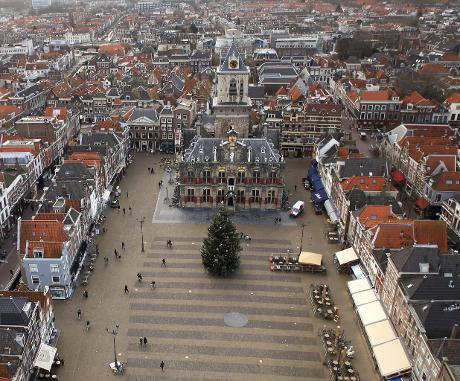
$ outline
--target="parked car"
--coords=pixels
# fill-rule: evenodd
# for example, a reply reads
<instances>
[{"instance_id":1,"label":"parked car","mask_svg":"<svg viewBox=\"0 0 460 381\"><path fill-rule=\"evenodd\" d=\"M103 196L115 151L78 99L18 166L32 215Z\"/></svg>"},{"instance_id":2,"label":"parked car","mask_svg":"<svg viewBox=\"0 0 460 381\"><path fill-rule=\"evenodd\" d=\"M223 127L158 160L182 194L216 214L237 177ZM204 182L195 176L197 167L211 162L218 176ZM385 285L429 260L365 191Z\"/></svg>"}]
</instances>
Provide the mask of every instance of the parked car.
<instances>
[{"instance_id":1,"label":"parked car","mask_svg":"<svg viewBox=\"0 0 460 381\"><path fill-rule=\"evenodd\" d=\"M304 210L305 203L302 201L297 201L292 207L289 212L289 216L294 217L296 217L301 214Z\"/></svg>"},{"instance_id":2,"label":"parked car","mask_svg":"<svg viewBox=\"0 0 460 381\"><path fill-rule=\"evenodd\" d=\"M367 138L367 136L366 132L360 132L360 139L362 140L366 140Z\"/></svg>"}]
</instances>

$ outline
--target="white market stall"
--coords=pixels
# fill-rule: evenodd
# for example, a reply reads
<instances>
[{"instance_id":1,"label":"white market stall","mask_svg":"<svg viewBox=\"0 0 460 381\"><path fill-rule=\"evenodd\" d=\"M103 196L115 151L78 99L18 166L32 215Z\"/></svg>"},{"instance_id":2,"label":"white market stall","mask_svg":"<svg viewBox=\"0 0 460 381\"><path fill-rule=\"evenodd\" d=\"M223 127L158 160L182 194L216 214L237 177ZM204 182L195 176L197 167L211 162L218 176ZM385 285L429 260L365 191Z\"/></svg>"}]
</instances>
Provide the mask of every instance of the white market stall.
<instances>
[{"instance_id":1,"label":"white market stall","mask_svg":"<svg viewBox=\"0 0 460 381\"><path fill-rule=\"evenodd\" d=\"M380 374L386 381L396 377L405 375L411 372L411 365L407 355L402 345L401 341L398 338L391 341L372 347L376 363Z\"/></svg>"},{"instance_id":2,"label":"white market stall","mask_svg":"<svg viewBox=\"0 0 460 381\"><path fill-rule=\"evenodd\" d=\"M369 342L372 347L391 341L397 338L394 330L391 324L387 319L382 321L371 324L364 327Z\"/></svg>"},{"instance_id":3,"label":"white market stall","mask_svg":"<svg viewBox=\"0 0 460 381\"><path fill-rule=\"evenodd\" d=\"M349 291L351 295L357 292L359 292L372 289L372 287L368 279L366 278L362 278L354 280L347 282L347 286Z\"/></svg>"},{"instance_id":4,"label":"white market stall","mask_svg":"<svg viewBox=\"0 0 460 381\"><path fill-rule=\"evenodd\" d=\"M338 271L341 272L350 273L351 266L355 265L360 261L353 247L351 247L344 250L334 253L334 262L336 266Z\"/></svg>"},{"instance_id":5,"label":"white market stall","mask_svg":"<svg viewBox=\"0 0 460 381\"><path fill-rule=\"evenodd\" d=\"M377 322L387 319L387 316L382 306L380 301L373 301L375 302L368 303L357 307L357 311L363 326Z\"/></svg>"},{"instance_id":6,"label":"white market stall","mask_svg":"<svg viewBox=\"0 0 460 381\"><path fill-rule=\"evenodd\" d=\"M364 291L358 292L353 294L352 297L354 304L356 307L369 303L373 302L378 300L378 299L373 290L366 290Z\"/></svg>"}]
</instances>

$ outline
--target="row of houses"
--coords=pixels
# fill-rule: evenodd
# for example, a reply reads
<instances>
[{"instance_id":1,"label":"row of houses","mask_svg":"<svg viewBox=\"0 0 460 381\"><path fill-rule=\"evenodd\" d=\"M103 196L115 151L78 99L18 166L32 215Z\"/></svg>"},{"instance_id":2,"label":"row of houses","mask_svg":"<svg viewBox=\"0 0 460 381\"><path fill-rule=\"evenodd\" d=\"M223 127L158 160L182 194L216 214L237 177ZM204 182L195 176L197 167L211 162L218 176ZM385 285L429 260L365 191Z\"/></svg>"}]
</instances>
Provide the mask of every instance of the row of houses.
<instances>
[{"instance_id":1,"label":"row of houses","mask_svg":"<svg viewBox=\"0 0 460 381\"><path fill-rule=\"evenodd\" d=\"M309 180L313 188L312 201L323 204L331 222L335 225L344 246L354 251L359 259L359 268L352 270L356 277L361 277L361 271L368 280L378 300L392 324L392 329L400 339L410 362L410 367L392 375L394 377L412 374L412 380L442 380L448 366L460 364L460 338L458 330L458 322L460 318L460 301L456 289L459 277L460 255L449 247L448 228L446 221L408 218L405 206L400 200L402 191L399 183L393 179L391 165L383 158L370 158L352 151L344 145L338 137L330 136L321 140L315 147L315 158L309 171Z\"/></svg>"},{"instance_id":2,"label":"row of houses","mask_svg":"<svg viewBox=\"0 0 460 381\"><path fill-rule=\"evenodd\" d=\"M106 204L111 197L114 186L122 175L127 164L129 146L127 129L120 124L116 131L95 128L94 130L81 134L79 140L70 145L62 163L56 167L49 185L38 201L38 212L29 220L18 219L18 254L21 260L23 280L31 290L43 290L48 287L53 298L65 299L70 297L74 291L88 243L94 235L98 233L97 224Z\"/></svg>"}]
</instances>

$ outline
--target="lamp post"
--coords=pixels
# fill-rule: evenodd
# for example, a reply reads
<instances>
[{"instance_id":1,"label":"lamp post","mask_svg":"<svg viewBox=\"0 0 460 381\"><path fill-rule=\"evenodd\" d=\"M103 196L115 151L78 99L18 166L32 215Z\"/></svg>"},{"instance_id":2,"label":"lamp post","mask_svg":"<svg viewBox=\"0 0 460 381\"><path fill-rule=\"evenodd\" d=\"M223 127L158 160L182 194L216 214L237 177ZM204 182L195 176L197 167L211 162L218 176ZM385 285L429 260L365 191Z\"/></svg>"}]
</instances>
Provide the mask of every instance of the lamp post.
<instances>
[{"instance_id":1,"label":"lamp post","mask_svg":"<svg viewBox=\"0 0 460 381\"><path fill-rule=\"evenodd\" d=\"M115 328L110 331L107 327L106 329L107 333L111 334L113 336L113 340L114 356L115 366L118 372L120 371L119 366L118 360L117 360L116 341L116 337L118 333L119 327L119 325L116 325Z\"/></svg>"},{"instance_id":2,"label":"lamp post","mask_svg":"<svg viewBox=\"0 0 460 381\"><path fill-rule=\"evenodd\" d=\"M145 252L144 247L143 228L143 224L145 221L145 217L141 217L143 218L139 218L135 219L140 223L141 237L141 252Z\"/></svg>"},{"instance_id":3,"label":"lamp post","mask_svg":"<svg viewBox=\"0 0 460 381\"><path fill-rule=\"evenodd\" d=\"M300 251L299 255L302 251L303 241L304 230L305 224L303 223L300 225L302 226L301 237L300 247Z\"/></svg>"}]
</instances>

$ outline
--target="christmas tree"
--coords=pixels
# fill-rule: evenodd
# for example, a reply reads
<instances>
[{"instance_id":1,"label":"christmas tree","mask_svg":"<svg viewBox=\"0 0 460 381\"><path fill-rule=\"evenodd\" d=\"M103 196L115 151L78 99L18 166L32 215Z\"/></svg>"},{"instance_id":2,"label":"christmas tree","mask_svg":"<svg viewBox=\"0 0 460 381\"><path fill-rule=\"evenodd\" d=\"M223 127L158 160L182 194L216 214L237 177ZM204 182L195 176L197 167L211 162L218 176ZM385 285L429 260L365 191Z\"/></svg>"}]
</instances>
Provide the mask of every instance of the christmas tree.
<instances>
[{"instance_id":1,"label":"christmas tree","mask_svg":"<svg viewBox=\"0 0 460 381\"><path fill-rule=\"evenodd\" d=\"M208 237L203 240L203 244L201 250L202 262L207 271L214 275L224 276L233 272L239 267L239 253L241 250L239 236L234 225L230 219L227 211L224 206L220 206L208 230Z\"/></svg>"}]
</instances>

